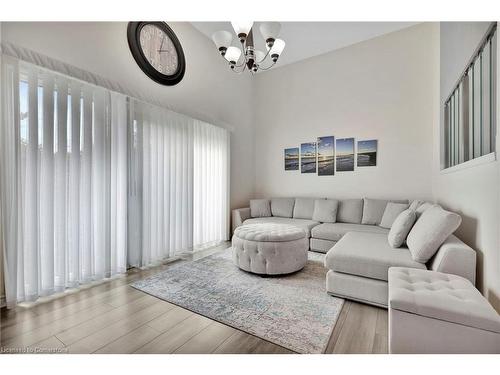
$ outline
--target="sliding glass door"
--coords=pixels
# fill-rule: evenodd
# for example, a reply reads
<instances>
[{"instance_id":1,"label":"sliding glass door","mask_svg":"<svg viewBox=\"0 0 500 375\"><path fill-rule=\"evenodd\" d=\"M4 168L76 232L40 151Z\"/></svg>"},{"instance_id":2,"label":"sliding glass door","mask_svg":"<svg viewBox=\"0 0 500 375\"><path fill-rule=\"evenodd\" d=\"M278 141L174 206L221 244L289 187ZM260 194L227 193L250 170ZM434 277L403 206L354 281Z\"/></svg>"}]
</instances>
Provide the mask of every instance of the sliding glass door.
<instances>
[{"instance_id":1,"label":"sliding glass door","mask_svg":"<svg viewBox=\"0 0 500 375\"><path fill-rule=\"evenodd\" d=\"M228 238L229 234L229 156L229 135L228 131L168 110L142 102L130 97L7 57L2 58L2 118L0 136L0 188L7 304L11 306L72 287L125 272L128 266L148 266L184 251L190 251Z\"/></svg>"}]
</instances>

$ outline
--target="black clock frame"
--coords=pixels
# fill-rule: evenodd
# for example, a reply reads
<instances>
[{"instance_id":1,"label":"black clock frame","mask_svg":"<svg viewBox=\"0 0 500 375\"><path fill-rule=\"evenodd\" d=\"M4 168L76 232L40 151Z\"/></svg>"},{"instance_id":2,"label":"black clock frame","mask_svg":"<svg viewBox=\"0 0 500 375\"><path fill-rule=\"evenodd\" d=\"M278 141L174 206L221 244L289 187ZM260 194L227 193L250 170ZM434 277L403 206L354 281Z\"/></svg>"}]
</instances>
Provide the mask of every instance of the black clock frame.
<instances>
[{"instance_id":1,"label":"black clock frame","mask_svg":"<svg viewBox=\"0 0 500 375\"><path fill-rule=\"evenodd\" d=\"M160 84L170 86L175 85L181 81L185 72L185 58L182 47L177 37L171 28L164 22L129 22L127 30L127 35L129 47L136 62L145 74L154 81ZM157 71L148 61L143 52L140 42L140 35L142 28L147 25L152 25L163 31L171 40L176 50L178 58L178 64L176 72L171 75L165 75Z\"/></svg>"}]
</instances>

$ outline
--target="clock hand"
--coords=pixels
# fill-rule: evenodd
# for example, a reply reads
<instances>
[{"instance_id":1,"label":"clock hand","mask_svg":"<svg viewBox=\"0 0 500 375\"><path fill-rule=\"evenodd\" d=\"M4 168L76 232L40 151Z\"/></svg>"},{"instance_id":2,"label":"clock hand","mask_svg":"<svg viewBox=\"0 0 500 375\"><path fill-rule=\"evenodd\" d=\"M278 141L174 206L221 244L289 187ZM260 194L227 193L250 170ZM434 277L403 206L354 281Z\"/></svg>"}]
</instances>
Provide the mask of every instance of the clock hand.
<instances>
[{"instance_id":1,"label":"clock hand","mask_svg":"<svg viewBox=\"0 0 500 375\"><path fill-rule=\"evenodd\" d=\"M164 42L165 36L166 35L163 35L160 47L160 51L161 50Z\"/></svg>"}]
</instances>

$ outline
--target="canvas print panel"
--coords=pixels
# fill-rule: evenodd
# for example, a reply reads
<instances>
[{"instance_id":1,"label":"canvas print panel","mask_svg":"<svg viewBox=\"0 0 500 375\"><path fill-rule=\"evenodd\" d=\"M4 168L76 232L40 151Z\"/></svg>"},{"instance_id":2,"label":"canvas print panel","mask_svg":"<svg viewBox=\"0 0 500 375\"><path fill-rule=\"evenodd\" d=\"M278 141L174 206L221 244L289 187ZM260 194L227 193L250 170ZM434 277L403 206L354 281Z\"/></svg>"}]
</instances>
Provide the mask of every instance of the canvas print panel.
<instances>
[{"instance_id":1,"label":"canvas print panel","mask_svg":"<svg viewBox=\"0 0 500 375\"><path fill-rule=\"evenodd\" d=\"M318 175L324 176L329 175L334 175L334 153L335 149L334 144L335 140L334 136L326 136L324 137L319 137L317 142L318 164Z\"/></svg>"},{"instance_id":2,"label":"canvas print panel","mask_svg":"<svg viewBox=\"0 0 500 375\"><path fill-rule=\"evenodd\" d=\"M296 148L288 148L284 150L284 162L285 170L299 170L299 149L298 147Z\"/></svg>"},{"instance_id":3,"label":"canvas print panel","mask_svg":"<svg viewBox=\"0 0 500 375\"><path fill-rule=\"evenodd\" d=\"M357 162L357 167L376 166L377 164L377 140L364 140L362 141L358 141Z\"/></svg>"},{"instance_id":4,"label":"canvas print panel","mask_svg":"<svg viewBox=\"0 0 500 375\"><path fill-rule=\"evenodd\" d=\"M344 138L342 139L337 139L336 144L336 171L354 171L354 138Z\"/></svg>"},{"instance_id":5,"label":"canvas print panel","mask_svg":"<svg viewBox=\"0 0 500 375\"><path fill-rule=\"evenodd\" d=\"M316 142L311 142L309 143L302 143L300 149L301 147L301 173L316 173Z\"/></svg>"}]
</instances>

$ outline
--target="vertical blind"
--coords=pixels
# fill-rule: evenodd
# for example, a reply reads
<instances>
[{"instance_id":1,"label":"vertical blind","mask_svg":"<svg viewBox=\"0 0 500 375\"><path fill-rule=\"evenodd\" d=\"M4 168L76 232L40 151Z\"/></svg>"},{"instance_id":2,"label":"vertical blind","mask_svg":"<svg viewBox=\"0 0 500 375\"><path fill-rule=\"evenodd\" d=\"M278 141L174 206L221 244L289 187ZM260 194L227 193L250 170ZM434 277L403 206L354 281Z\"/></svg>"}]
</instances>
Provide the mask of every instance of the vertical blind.
<instances>
[{"instance_id":1,"label":"vertical blind","mask_svg":"<svg viewBox=\"0 0 500 375\"><path fill-rule=\"evenodd\" d=\"M2 97L3 101L2 138L2 224L5 230L6 294L8 305L61 291L79 284L108 277L126 270L126 244L124 240L126 227L126 156L126 97L97 87L83 84L28 64L18 63L5 58L2 65Z\"/></svg>"},{"instance_id":2,"label":"vertical blind","mask_svg":"<svg viewBox=\"0 0 500 375\"><path fill-rule=\"evenodd\" d=\"M130 240L129 263L135 266L144 266L173 255L179 251L187 250L193 248L192 235L192 167L192 120L184 116L136 101L131 101L131 114L133 123L131 135L130 202L130 211L129 235Z\"/></svg>"},{"instance_id":3,"label":"vertical blind","mask_svg":"<svg viewBox=\"0 0 500 375\"><path fill-rule=\"evenodd\" d=\"M129 196L129 223L128 227L129 245L128 261L130 265L145 266L184 251L189 251L227 239L229 235L229 207L228 203L229 191L229 133L224 129L157 107L131 99L130 108L130 117L133 125L129 128L130 159Z\"/></svg>"},{"instance_id":4,"label":"vertical blind","mask_svg":"<svg viewBox=\"0 0 500 375\"><path fill-rule=\"evenodd\" d=\"M194 141L194 149L193 164L194 172L193 205L194 211L193 240L195 248L205 246L229 237L229 195L229 181L227 177L223 178L219 176L229 176L229 133L224 129L195 120L193 133Z\"/></svg>"},{"instance_id":5,"label":"vertical blind","mask_svg":"<svg viewBox=\"0 0 500 375\"><path fill-rule=\"evenodd\" d=\"M496 44L496 26L495 24L479 47L476 53L459 81L446 101L444 108L444 138L445 154L444 163L445 169L495 151L496 117L496 77L497 73Z\"/></svg>"},{"instance_id":6,"label":"vertical blind","mask_svg":"<svg viewBox=\"0 0 500 375\"><path fill-rule=\"evenodd\" d=\"M189 251L210 242L228 239L228 170L229 133L225 130L144 102L7 57L2 58L2 117L0 136L0 192L4 247L5 281L7 304L12 306L21 301L30 301L65 289L125 272L127 266L145 266L169 257L180 251Z\"/></svg>"}]
</instances>

